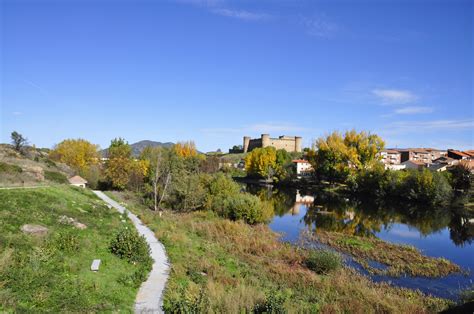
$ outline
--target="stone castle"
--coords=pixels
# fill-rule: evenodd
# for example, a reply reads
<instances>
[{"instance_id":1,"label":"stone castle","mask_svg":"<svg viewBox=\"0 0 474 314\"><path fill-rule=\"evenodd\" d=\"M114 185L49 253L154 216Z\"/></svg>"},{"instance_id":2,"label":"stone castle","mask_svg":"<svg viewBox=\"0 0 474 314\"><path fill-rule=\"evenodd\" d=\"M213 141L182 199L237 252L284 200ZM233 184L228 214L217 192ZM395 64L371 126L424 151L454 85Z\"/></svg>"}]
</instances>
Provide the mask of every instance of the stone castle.
<instances>
[{"instance_id":1,"label":"stone castle","mask_svg":"<svg viewBox=\"0 0 474 314\"><path fill-rule=\"evenodd\" d=\"M270 138L269 134L262 134L261 137L262 138L252 139L246 135L243 139L243 153L249 152L256 148L264 148L269 146L274 147L277 149L283 149L289 152L302 152L302 137L294 136L280 136L277 138Z\"/></svg>"}]
</instances>

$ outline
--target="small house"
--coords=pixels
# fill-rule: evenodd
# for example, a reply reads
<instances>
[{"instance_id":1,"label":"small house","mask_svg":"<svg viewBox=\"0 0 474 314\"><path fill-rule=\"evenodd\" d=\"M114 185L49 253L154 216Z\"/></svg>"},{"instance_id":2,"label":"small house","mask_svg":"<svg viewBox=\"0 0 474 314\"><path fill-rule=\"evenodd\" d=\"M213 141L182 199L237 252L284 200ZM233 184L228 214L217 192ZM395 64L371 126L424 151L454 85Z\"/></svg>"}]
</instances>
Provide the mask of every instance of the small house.
<instances>
[{"instance_id":1,"label":"small house","mask_svg":"<svg viewBox=\"0 0 474 314\"><path fill-rule=\"evenodd\" d=\"M83 188L85 188L88 182L83 178L77 175L68 179L68 180L70 184L71 185Z\"/></svg>"},{"instance_id":2,"label":"small house","mask_svg":"<svg viewBox=\"0 0 474 314\"><path fill-rule=\"evenodd\" d=\"M314 172L314 170L312 166L309 162L309 161L301 159L297 159L299 160L295 160L291 161L296 165L296 170L297 178L308 177Z\"/></svg>"}]
</instances>

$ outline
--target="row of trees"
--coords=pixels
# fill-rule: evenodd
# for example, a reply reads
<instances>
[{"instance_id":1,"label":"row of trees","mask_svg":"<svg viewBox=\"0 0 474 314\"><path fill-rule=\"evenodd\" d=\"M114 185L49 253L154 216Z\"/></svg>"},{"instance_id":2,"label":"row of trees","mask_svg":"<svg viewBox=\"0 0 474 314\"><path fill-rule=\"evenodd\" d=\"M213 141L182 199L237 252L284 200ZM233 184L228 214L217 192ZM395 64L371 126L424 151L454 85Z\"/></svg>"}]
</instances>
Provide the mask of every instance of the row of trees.
<instances>
[{"instance_id":1,"label":"row of trees","mask_svg":"<svg viewBox=\"0 0 474 314\"><path fill-rule=\"evenodd\" d=\"M158 147L146 147L139 156L132 156L132 150L129 144L122 138L113 139L107 151L107 158L105 162L101 162L97 146L81 139L77 140L66 140L57 145L50 154L51 158L67 164L73 168L93 185L122 190L130 190L140 195L146 205L155 210L166 208L183 211L189 211L201 209L210 210L224 217L236 220L240 219L252 224L267 221L273 216L273 209L257 197L242 191L239 185L233 181L231 177L219 171L219 159L212 156L208 157L198 153L193 142L181 142L170 148ZM95 174L92 182L91 173Z\"/></svg>"}]
</instances>

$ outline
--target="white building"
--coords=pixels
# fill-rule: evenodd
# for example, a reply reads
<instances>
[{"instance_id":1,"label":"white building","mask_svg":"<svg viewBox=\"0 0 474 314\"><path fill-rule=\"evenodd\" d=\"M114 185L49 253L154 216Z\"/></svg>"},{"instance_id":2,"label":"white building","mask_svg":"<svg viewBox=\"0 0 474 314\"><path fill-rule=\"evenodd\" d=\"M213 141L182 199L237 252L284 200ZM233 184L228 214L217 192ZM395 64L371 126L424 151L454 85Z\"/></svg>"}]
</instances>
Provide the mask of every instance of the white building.
<instances>
[{"instance_id":1,"label":"white building","mask_svg":"<svg viewBox=\"0 0 474 314\"><path fill-rule=\"evenodd\" d=\"M311 175L314 171L314 170L311 164L306 160L298 159L300 160L293 160L292 162L296 164L296 170L297 178L299 178L311 176Z\"/></svg>"},{"instance_id":2,"label":"white building","mask_svg":"<svg viewBox=\"0 0 474 314\"><path fill-rule=\"evenodd\" d=\"M71 185L83 188L85 188L87 183L89 183L86 180L81 177L77 175L68 179L70 184Z\"/></svg>"}]
</instances>

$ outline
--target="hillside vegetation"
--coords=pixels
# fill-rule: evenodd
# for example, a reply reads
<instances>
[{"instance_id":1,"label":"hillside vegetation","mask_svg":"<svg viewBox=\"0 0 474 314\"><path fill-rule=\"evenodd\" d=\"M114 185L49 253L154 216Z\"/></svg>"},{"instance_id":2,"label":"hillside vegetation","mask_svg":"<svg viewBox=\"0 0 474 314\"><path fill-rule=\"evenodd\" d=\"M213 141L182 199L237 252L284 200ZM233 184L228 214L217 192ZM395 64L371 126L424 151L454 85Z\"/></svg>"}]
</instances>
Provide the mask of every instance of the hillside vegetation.
<instances>
[{"instance_id":1,"label":"hillside vegetation","mask_svg":"<svg viewBox=\"0 0 474 314\"><path fill-rule=\"evenodd\" d=\"M115 235L126 226L132 228L125 218L103 204L91 191L67 186L57 186L32 189L22 189L0 190L0 312L98 312L131 311L137 290L137 285L129 280L136 272L137 266L112 254L109 248ZM100 271L95 272L90 271L91 263L94 259L101 259Z\"/></svg>"},{"instance_id":2,"label":"hillside vegetation","mask_svg":"<svg viewBox=\"0 0 474 314\"><path fill-rule=\"evenodd\" d=\"M49 185L59 183L66 183L68 177L75 173L69 167L63 164L52 161L49 157L47 151L30 147L22 154L15 150L10 145L0 144L0 187Z\"/></svg>"}]
</instances>

